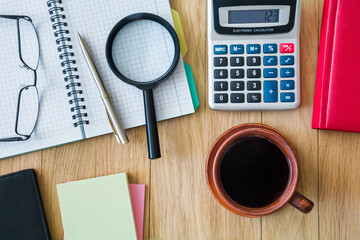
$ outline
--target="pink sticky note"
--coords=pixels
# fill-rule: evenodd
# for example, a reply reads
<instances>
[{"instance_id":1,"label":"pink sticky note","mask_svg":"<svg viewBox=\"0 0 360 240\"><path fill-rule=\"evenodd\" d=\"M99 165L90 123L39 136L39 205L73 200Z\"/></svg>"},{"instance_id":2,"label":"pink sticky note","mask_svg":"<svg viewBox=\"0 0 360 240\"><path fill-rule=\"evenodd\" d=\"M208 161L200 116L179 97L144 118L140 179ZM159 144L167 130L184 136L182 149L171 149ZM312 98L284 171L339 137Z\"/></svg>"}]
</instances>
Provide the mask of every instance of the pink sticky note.
<instances>
[{"instance_id":1,"label":"pink sticky note","mask_svg":"<svg viewBox=\"0 0 360 240\"><path fill-rule=\"evenodd\" d=\"M145 184L129 184L131 197L133 212L134 215L136 228L137 232L138 240L142 240L143 238L143 234L144 214L145 194Z\"/></svg>"},{"instance_id":2,"label":"pink sticky note","mask_svg":"<svg viewBox=\"0 0 360 240\"><path fill-rule=\"evenodd\" d=\"M134 217L137 233L138 240L143 240L143 233L144 215L145 195L145 184L129 184L130 193L131 197L133 211ZM71 182L73 181L69 181L67 182ZM65 236L63 239L65 240Z\"/></svg>"}]
</instances>

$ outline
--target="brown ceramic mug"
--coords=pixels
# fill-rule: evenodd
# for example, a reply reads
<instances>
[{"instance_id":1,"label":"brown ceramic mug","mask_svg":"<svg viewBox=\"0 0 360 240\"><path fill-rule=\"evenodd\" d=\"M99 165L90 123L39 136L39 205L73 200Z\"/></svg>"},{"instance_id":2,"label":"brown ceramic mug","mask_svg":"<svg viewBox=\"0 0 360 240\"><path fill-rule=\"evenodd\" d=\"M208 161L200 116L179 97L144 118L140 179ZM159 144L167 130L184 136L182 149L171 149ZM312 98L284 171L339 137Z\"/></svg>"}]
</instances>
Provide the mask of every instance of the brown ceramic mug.
<instances>
[{"instance_id":1,"label":"brown ceramic mug","mask_svg":"<svg viewBox=\"0 0 360 240\"><path fill-rule=\"evenodd\" d=\"M301 194L295 191L298 183L299 174L298 163L298 157L294 147L284 135L278 131L270 127L259 124L243 124L235 127L227 131L218 138L212 147L207 158L206 169L207 182L212 193L219 203L224 207L234 213L242 216L251 217L257 217L267 215L276 211L288 203L304 213L308 213L313 209L314 203ZM232 199L223 188L220 176L220 169L221 163L225 154L233 145L241 140L250 137L255 137L265 139L280 148L287 161L289 172L286 186L278 197L268 205L260 207L250 207L242 205Z\"/></svg>"}]
</instances>

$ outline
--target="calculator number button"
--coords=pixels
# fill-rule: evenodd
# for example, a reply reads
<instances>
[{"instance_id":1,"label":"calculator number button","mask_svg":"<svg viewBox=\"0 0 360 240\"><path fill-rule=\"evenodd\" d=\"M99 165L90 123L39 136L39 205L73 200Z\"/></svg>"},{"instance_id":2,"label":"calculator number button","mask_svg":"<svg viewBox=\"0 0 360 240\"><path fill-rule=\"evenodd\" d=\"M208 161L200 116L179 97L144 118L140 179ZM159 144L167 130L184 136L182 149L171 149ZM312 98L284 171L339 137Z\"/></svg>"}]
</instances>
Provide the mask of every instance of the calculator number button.
<instances>
[{"instance_id":1,"label":"calculator number button","mask_svg":"<svg viewBox=\"0 0 360 240\"><path fill-rule=\"evenodd\" d=\"M280 59L280 64L283 65L294 65L294 56L281 56Z\"/></svg>"},{"instance_id":2,"label":"calculator number button","mask_svg":"<svg viewBox=\"0 0 360 240\"><path fill-rule=\"evenodd\" d=\"M224 79L228 78L228 70L224 69L220 69L222 70L214 70L214 78L217 79Z\"/></svg>"},{"instance_id":3,"label":"calculator number button","mask_svg":"<svg viewBox=\"0 0 360 240\"><path fill-rule=\"evenodd\" d=\"M228 89L228 82L223 81L221 82L214 82L214 90L217 91L227 91Z\"/></svg>"},{"instance_id":4,"label":"calculator number button","mask_svg":"<svg viewBox=\"0 0 360 240\"><path fill-rule=\"evenodd\" d=\"M234 93L230 95L231 103L244 103L245 101L245 95L242 93Z\"/></svg>"},{"instance_id":5,"label":"calculator number button","mask_svg":"<svg viewBox=\"0 0 360 240\"><path fill-rule=\"evenodd\" d=\"M243 78L244 78L244 69L231 69L230 72L230 76L232 79Z\"/></svg>"},{"instance_id":6,"label":"calculator number button","mask_svg":"<svg viewBox=\"0 0 360 240\"><path fill-rule=\"evenodd\" d=\"M250 103L257 103L261 102L261 94L259 93L251 93L247 94L247 102Z\"/></svg>"},{"instance_id":7,"label":"calculator number button","mask_svg":"<svg viewBox=\"0 0 360 240\"><path fill-rule=\"evenodd\" d=\"M230 83L230 87L231 91L243 91L244 89L244 82L242 81L233 81Z\"/></svg>"},{"instance_id":8,"label":"calculator number button","mask_svg":"<svg viewBox=\"0 0 360 240\"><path fill-rule=\"evenodd\" d=\"M247 69L247 77L250 78L261 78L261 69Z\"/></svg>"},{"instance_id":9,"label":"calculator number button","mask_svg":"<svg viewBox=\"0 0 360 240\"><path fill-rule=\"evenodd\" d=\"M247 84L247 90L251 91L260 90L261 90L261 82L259 81L248 81Z\"/></svg>"},{"instance_id":10,"label":"calculator number button","mask_svg":"<svg viewBox=\"0 0 360 240\"><path fill-rule=\"evenodd\" d=\"M228 66L228 59L225 57L215 57L214 60L214 66L217 67L223 67Z\"/></svg>"},{"instance_id":11,"label":"calculator number button","mask_svg":"<svg viewBox=\"0 0 360 240\"><path fill-rule=\"evenodd\" d=\"M294 53L294 44L292 43L284 43L280 44L280 53Z\"/></svg>"},{"instance_id":12,"label":"calculator number button","mask_svg":"<svg viewBox=\"0 0 360 240\"><path fill-rule=\"evenodd\" d=\"M278 59L277 58L276 56L264 56L263 64L266 66L276 66L277 64Z\"/></svg>"},{"instance_id":13,"label":"calculator number button","mask_svg":"<svg viewBox=\"0 0 360 240\"><path fill-rule=\"evenodd\" d=\"M214 102L217 103L228 103L228 94L214 94Z\"/></svg>"},{"instance_id":14,"label":"calculator number button","mask_svg":"<svg viewBox=\"0 0 360 240\"><path fill-rule=\"evenodd\" d=\"M231 57L230 60L230 65L233 66L244 66L244 57Z\"/></svg>"},{"instance_id":15,"label":"calculator number button","mask_svg":"<svg viewBox=\"0 0 360 240\"><path fill-rule=\"evenodd\" d=\"M247 65L250 66L260 66L261 64L261 58L259 57L247 57Z\"/></svg>"}]
</instances>

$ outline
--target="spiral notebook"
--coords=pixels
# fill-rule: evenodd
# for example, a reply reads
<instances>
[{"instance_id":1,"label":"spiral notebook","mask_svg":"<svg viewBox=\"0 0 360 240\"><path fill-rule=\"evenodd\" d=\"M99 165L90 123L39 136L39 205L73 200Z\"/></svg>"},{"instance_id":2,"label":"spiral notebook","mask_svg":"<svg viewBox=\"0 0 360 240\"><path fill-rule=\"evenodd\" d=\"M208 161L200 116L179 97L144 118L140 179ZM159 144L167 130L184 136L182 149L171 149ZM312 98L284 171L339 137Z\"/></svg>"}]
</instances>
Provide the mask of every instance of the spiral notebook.
<instances>
[{"instance_id":1,"label":"spiral notebook","mask_svg":"<svg viewBox=\"0 0 360 240\"><path fill-rule=\"evenodd\" d=\"M0 14L15 15L27 15L32 19L37 31L40 43L40 64L37 72L40 97L40 109L39 118L34 132L30 140L23 142L0 143L0 158L16 155L101 135L113 132L104 111L102 102L95 84L76 39L76 32L80 32L85 40L104 83L109 93L120 120L125 128L131 128L145 124L142 91L117 79L108 66L105 56L105 47L107 36L114 25L121 19L130 14L138 12L149 12L159 15L173 24L170 8L168 0L109 0L105 1L97 0L38 0L34 1L22 0L2 0ZM19 86L24 85L29 77L28 72L20 69L17 44L16 21L0 19L1 40L0 47L0 137L14 137L14 127L16 112L17 97ZM172 77L154 90L157 120L163 120L193 113L196 108L193 103L182 59L180 59L178 66Z\"/></svg>"}]
</instances>

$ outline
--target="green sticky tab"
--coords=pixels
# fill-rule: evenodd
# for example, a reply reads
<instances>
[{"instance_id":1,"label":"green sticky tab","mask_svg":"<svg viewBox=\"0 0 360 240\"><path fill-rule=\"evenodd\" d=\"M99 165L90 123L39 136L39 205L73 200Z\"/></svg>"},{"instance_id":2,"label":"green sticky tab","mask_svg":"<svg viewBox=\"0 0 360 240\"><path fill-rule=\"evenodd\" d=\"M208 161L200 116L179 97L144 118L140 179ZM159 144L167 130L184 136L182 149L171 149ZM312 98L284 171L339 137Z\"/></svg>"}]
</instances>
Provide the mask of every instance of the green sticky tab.
<instances>
[{"instance_id":1,"label":"green sticky tab","mask_svg":"<svg viewBox=\"0 0 360 240\"><path fill-rule=\"evenodd\" d=\"M184 58L188 50L184 34L180 18L179 14L176 10L172 9L171 10L171 11L173 18L175 29L179 39L180 45L180 49L182 57Z\"/></svg>"},{"instance_id":2,"label":"green sticky tab","mask_svg":"<svg viewBox=\"0 0 360 240\"><path fill-rule=\"evenodd\" d=\"M199 106L199 100L197 92L193 75L191 66L184 62L184 66L189 87L191 95L194 108L195 111Z\"/></svg>"}]
</instances>

